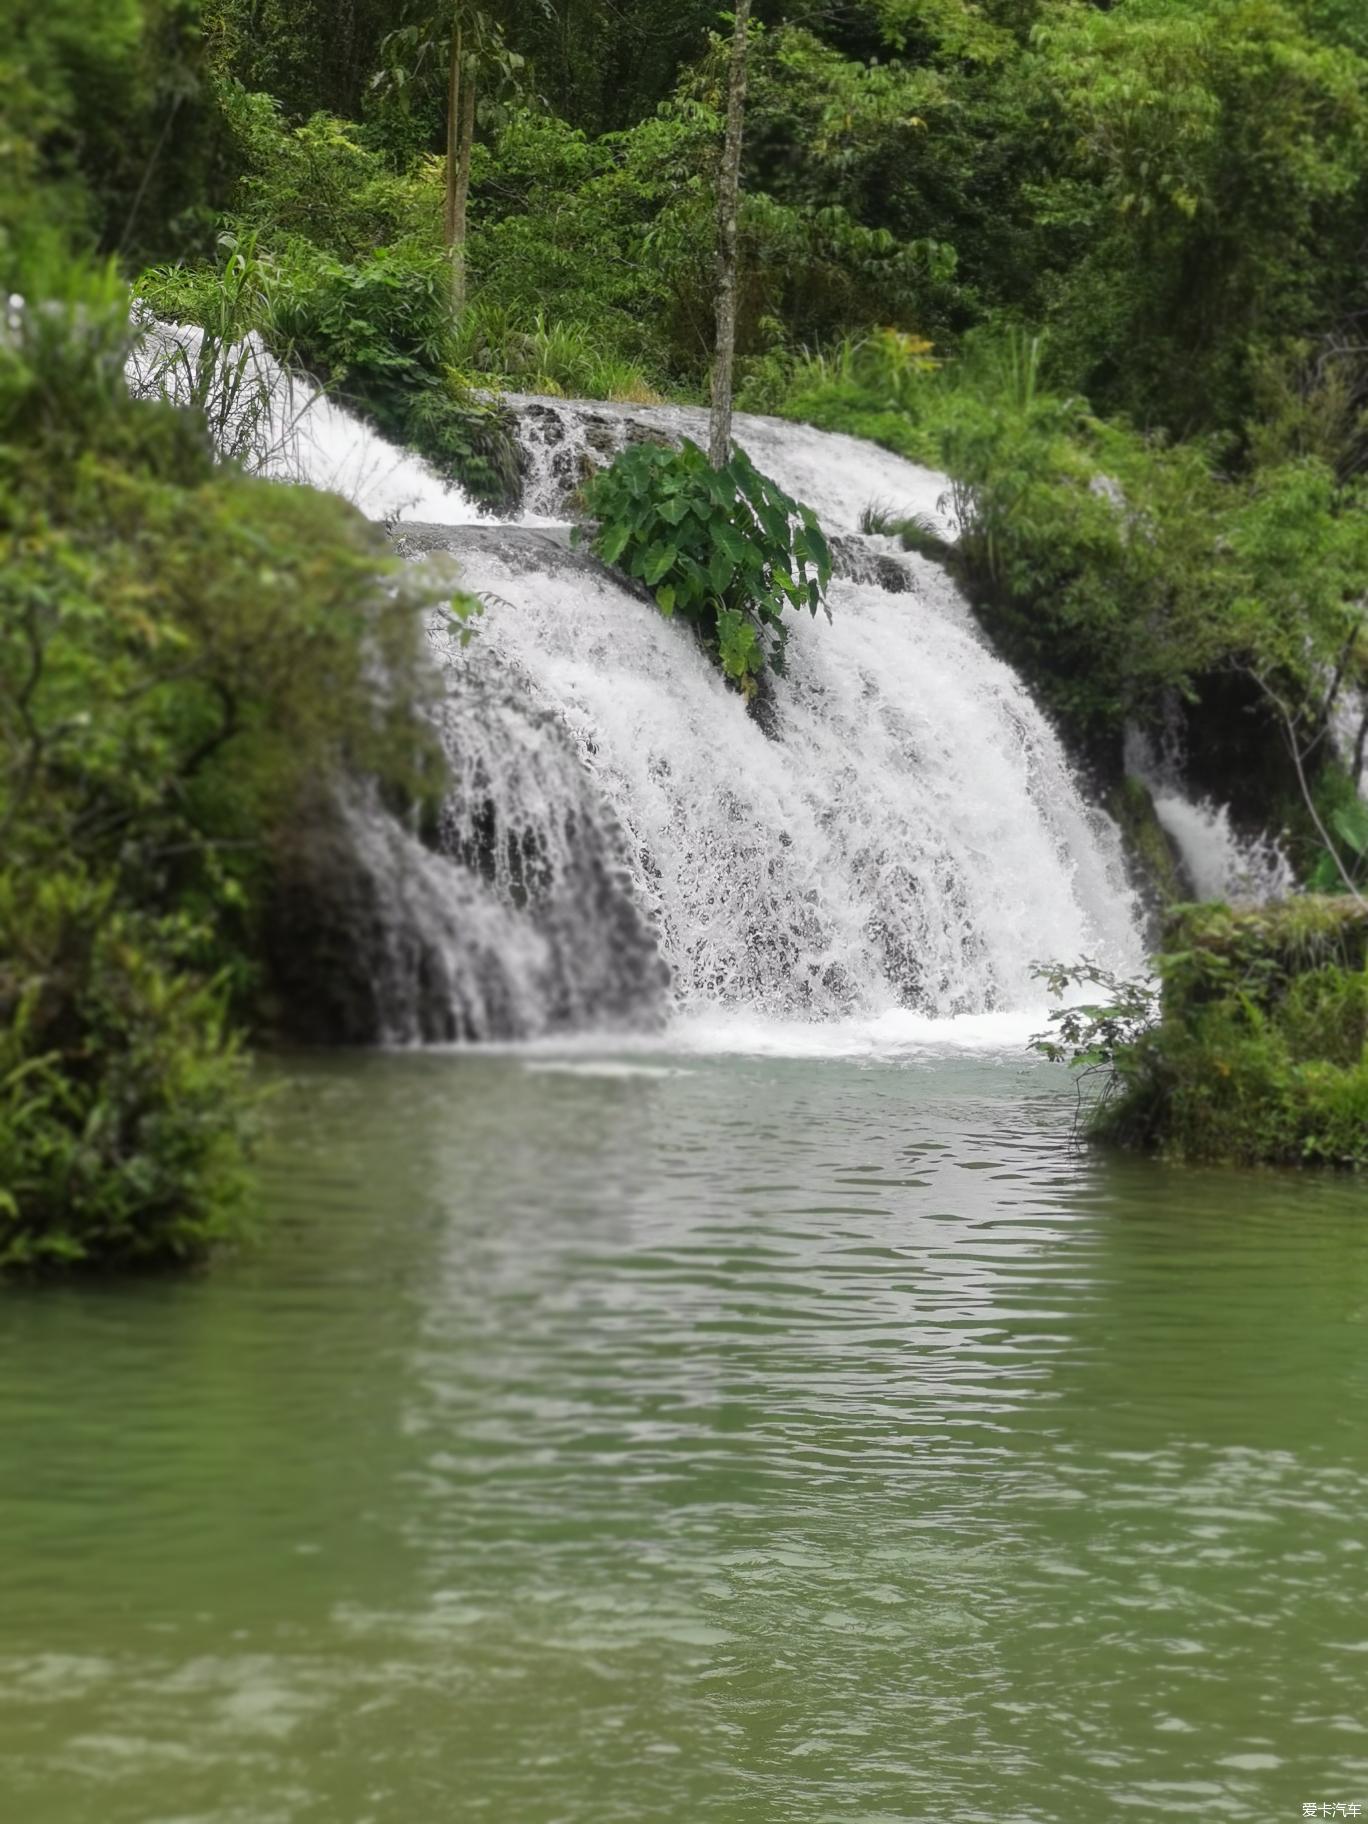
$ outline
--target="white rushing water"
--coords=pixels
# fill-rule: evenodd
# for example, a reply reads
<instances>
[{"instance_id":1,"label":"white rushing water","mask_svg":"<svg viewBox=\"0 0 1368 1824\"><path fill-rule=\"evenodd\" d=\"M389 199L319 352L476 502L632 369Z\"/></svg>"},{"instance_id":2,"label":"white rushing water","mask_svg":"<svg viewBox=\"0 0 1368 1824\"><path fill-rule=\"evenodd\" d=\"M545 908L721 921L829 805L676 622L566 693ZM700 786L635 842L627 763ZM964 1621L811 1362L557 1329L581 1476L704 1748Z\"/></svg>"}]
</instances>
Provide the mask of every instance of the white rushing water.
<instances>
[{"instance_id":1,"label":"white rushing water","mask_svg":"<svg viewBox=\"0 0 1368 1824\"><path fill-rule=\"evenodd\" d=\"M1264 833L1250 834L1236 829L1229 806L1190 793L1184 786L1185 759L1180 735L1175 726L1158 739L1132 728L1126 736L1126 769L1149 787L1157 820L1171 843L1188 891L1197 902L1222 900L1235 905L1254 904L1283 898L1296 889L1296 872L1277 837Z\"/></svg>"},{"instance_id":2,"label":"white rushing water","mask_svg":"<svg viewBox=\"0 0 1368 1824\"><path fill-rule=\"evenodd\" d=\"M1229 808L1204 798L1194 800L1176 789L1160 787L1152 794L1157 819L1173 843L1193 895L1199 901L1224 900L1232 904L1255 904L1283 898L1296 888L1295 870L1278 841L1270 836L1243 837L1233 826Z\"/></svg>"},{"instance_id":3,"label":"white rushing water","mask_svg":"<svg viewBox=\"0 0 1368 1824\"><path fill-rule=\"evenodd\" d=\"M943 570L878 538L849 540L830 597L831 621L802 618L763 728L691 636L586 556L530 529L562 517L587 468L636 435L704 438L703 412L516 399L528 484L521 524L482 521L468 499L251 348L271 404L263 423L221 414L223 442L250 445L265 473L343 492L371 517L404 522L410 558L449 549L489 608L470 647L440 648L451 686L444 731L455 777L435 853L374 806L349 808L356 866L372 877L361 922L387 1002L379 1037L529 1039L551 1034L654 1029L668 1006L681 1043L857 1052L924 1044L935 1023L958 1019L968 1043L995 1044L1041 1018L1037 961L1090 956L1119 971L1139 968L1143 950L1115 827L1085 803L1056 737L1012 671L992 654ZM761 469L814 508L829 534L855 535L869 505L920 516L952 538L947 479L856 440L743 414L735 435ZM156 329L133 374L135 385L186 395L198 332Z\"/></svg>"},{"instance_id":4,"label":"white rushing water","mask_svg":"<svg viewBox=\"0 0 1368 1824\"><path fill-rule=\"evenodd\" d=\"M456 658L455 726L478 752L484 788L466 815L494 815L505 826L501 846L546 853L557 794L525 790L523 746L480 738L480 691L499 677L546 713L540 743L570 744L620 828L634 897L655 929L681 1008L741 1010L775 1019L881 1017L901 1008L941 1017L1038 1006L1035 961L1090 953L1118 969L1140 963L1134 915L1115 832L1083 803L1056 738L1011 671L984 647L944 572L921 559L906 559L911 587L903 594L840 580L831 589L832 622L804 620L791 636L788 674L775 688L773 732L766 733L715 671L689 632L580 560L531 563L525 540L494 535L463 553L465 583L497 600L476 641Z\"/></svg>"},{"instance_id":5,"label":"white rushing water","mask_svg":"<svg viewBox=\"0 0 1368 1824\"><path fill-rule=\"evenodd\" d=\"M813 507L827 532L859 532L864 511L874 505L898 517L915 517L948 539L955 535L948 476L909 462L869 442L776 418L740 413L734 418L734 436L760 470L795 498ZM701 408L672 405L650 407L611 403L579 403L510 394L509 403L518 414L528 468L525 506L544 521L564 517L567 499L590 463L599 462L637 433L678 442L687 438L706 449L709 437L708 413Z\"/></svg>"},{"instance_id":6,"label":"white rushing water","mask_svg":"<svg viewBox=\"0 0 1368 1824\"><path fill-rule=\"evenodd\" d=\"M219 447L258 474L341 494L373 521L416 519L429 523L464 524L480 520L480 508L457 486L447 484L426 462L392 444L305 379L285 371L255 334L225 350L217 350L198 327L146 321L125 373L134 396L160 395L182 404L203 403Z\"/></svg>"}]
</instances>

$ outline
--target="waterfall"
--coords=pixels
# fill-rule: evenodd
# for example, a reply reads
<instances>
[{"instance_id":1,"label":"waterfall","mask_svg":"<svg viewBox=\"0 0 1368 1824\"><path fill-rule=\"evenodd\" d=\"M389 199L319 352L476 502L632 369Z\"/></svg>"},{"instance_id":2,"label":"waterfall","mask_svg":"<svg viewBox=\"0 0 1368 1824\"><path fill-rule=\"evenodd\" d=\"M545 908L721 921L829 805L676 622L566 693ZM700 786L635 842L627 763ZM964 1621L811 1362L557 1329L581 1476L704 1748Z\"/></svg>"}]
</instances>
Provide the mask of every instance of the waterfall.
<instances>
[{"instance_id":1,"label":"waterfall","mask_svg":"<svg viewBox=\"0 0 1368 1824\"><path fill-rule=\"evenodd\" d=\"M955 525L949 507L950 479L859 439L776 418L738 413L733 434L759 468L794 498L813 507L827 532L858 532L864 510L873 505L892 509L902 517L920 517L945 537L954 537ZM709 434L708 413L700 408L669 405L650 407L612 403L575 403L510 394L508 404L516 414L527 464L525 505L533 514L552 519L564 518L571 495L592 467L632 440L649 439L676 443L687 437L706 448Z\"/></svg>"},{"instance_id":2,"label":"waterfall","mask_svg":"<svg viewBox=\"0 0 1368 1824\"><path fill-rule=\"evenodd\" d=\"M1161 787L1152 793L1156 817L1172 842L1194 898L1203 901L1224 900L1232 904L1258 904L1283 898L1295 889L1297 877L1278 839L1269 835L1241 836L1233 827L1229 808L1208 798L1192 799L1178 789Z\"/></svg>"},{"instance_id":3,"label":"waterfall","mask_svg":"<svg viewBox=\"0 0 1368 1824\"><path fill-rule=\"evenodd\" d=\"M299 482L346 497L370 519L392 522L407 516L450 525L479 520L479 506L415 455L397 448L302 377L284 370L255 333L228 347L216 343L196 326L168 324L146 318L135 321L140 336L124 370L133 396L158 396L204 408L219 450L253 472L272 479Z\"/></svg>"},{"instance_id":4,"label":"waterfall","mask_svg":"<svg viewBox=\"0 0 1368 1824\"><path fill-rule=\"evenodd\" d=\"M797 624L768 732L744 711L686 627L669 621L589 560L555 548L546 537L513 530L425 534L422 542L458 553L465 583L497 603L470 647L453 653L449 725L457 758L478 751L480 787L458 786L454 824L467 848L482 817L498 851L546 856L556 842L564 792L546 791L545 747L569 745L620 830L626 888L653 928L679 1006L741 1009L779 1019L878 1016L901 1006L940 1016L1027 1007L1039 1000L1031 965L1045 956L1093 953L1120 967L1138 960L1116 836L1081 800L1057 740L1012 673L986 649L943 571L909 557L901 593L838 578L830 593L832 620ZM538 763L537 789L526 789L528 731L513 740L496 724L503 690L544 718L531 750Z\"/></svg>"},{"instance_id":5,"label":"waterfall","mask_svg":"<svg viewBox=\"0 0 1368 1824\"><path fill-rule=\"evenodd\" d=\"M441 722L454 780L437 831L420 838L364 795L345 807L353 884L333 895L378 1004L356 1035L400 1040L525 1039L552 1033L647 1030L682 1014L815 1024L1038 1012L1037 961L1087 955L1122 971L1142 966L1139 926L1114 825L1085 802L1056 736L1012 670L992 653L944 570L858 528L871 503L922 517L952 539L947 479L859 441L776 420L739 416L734 434L760 468L815 510L839 551L827 620L795 620L786 675L775 682L763 728L685 628L555 532L588 468L634 437L703 437L702 412L515 398L527 483L521 523L485 520L427 469L275 369L271 384L285 438L271 428L266 472L348 491L366 513L395 522L400 551L416 563L449 552L488 609L467 648L433 635L447 687Z\"/></svg>"},{"instance_id":6,"label":"waterfall","mask_svg":"<svg viewBox=\"0 0 1368 1824\"><path fill-rule=\"evenodd\" d=\"M1236 829L1229 806L1189 792L1184 783L1185 761L1180 731L1174 724L1159 742L1134 728L1126 736L1126 769L1150 789L1156 818L1172 844L1189 892L1198 901L1223 900L1234 905L1255 904L1283 898L1296 889L1296 872L1277 837L1266 832L1242 832Z\"/></svg>"}]
</instances>

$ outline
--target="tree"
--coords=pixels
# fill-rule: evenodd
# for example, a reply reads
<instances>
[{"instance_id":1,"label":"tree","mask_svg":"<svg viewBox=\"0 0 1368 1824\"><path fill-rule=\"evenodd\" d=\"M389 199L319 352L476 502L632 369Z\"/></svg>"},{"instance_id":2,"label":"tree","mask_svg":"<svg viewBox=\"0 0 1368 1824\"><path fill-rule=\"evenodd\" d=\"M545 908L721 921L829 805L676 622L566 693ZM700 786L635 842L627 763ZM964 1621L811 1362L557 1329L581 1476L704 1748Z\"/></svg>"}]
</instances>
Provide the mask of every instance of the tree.
<instances>
[{"instance_id":1,"label":"tree","mask_svg":"<svg viewBox=\"0 0 1368 1824\"><path fill-rule=\"evenodd\" d=\"M747 79L749 21L751 0L736 0L730 71L726 133L718 185L718 250L716 363L713 375L709 459L714 470L724 470L730 458L732 408L737 306L738 222L740 203L740 173Z\"/></svg>"},{"instance_id":2,"label":"tree","mask_svg":"<svg viewBox=\"0 0 1368 1824\"><path fill-rule=\"evenodd\" d=\"M390 94L405 112L413 94L425 88L430 72L446 63L444 240L451 266L452 305L459 312L465 303L465 249L472 152L483 94L488 117L516 95L525 59L508 45L502 24L488 12L463 0L451 0L423 23L412 23L387 35L382 46L384 64L373 85Z\"/></svg>"},{"instance_id":3,"label":"tree","mask_svg":"<svg viewBox=\"0 0 1368 1824\"><path fill-rule=\"evenodd\" d=\"M1095 405L1126 408L1183 433L1248 413L1251 356L1320 330L1356 286L1362 241L1362 182L1368 151L1368 64L1350 50L1308 37L1297 9L1273 0L1133 0L1106 12L1053 0L1042 13L1025 71L1037 107L1052 123L1053 175L1037 191L1036 216L1076 252L1076 263L1059 284L1055 307L1077 325L1080 377Z\"/></svg>"},{"instance_id":4,"label":"tree","mask_svg":"<svg viewBox=\"0 0 1368 1824\"><path fill-rule=\"evenodd\" d=\"M224 135L215 98L204 78L203 50L193 9L156 0L49 0L44 6L8 6L0 46L0 268L16 258L24 241L100 247L135 264L182 253L197 213L221 200Z\"/></svg>"}]
</instances>

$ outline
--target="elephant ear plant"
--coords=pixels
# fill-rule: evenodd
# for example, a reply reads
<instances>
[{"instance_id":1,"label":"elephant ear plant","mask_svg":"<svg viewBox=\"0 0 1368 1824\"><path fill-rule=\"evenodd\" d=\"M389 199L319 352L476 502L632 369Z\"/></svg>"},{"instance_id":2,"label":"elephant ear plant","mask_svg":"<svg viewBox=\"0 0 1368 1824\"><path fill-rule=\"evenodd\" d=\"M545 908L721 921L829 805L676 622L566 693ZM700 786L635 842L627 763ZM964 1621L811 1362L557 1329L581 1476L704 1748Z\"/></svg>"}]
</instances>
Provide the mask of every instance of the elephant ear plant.
<instances>
[{"instance_id":1,"label":"elephant ear plant","mask_svg":"<svg viewBox=\"0 0 1368 1824\"><path fill-rule=\"evenodd\" d=\"M723 671L749 701L766 666L782 674L787 636L784 609L823 610L831 572L830 549L811 509L792 500L738 449L724 467L714 471L701 448L687 440L678 451L647 442L630 446L587 484L584 501L598 525L588 537L595 554L650 589L662 614L689 619Z\"/></svg>"}]
</instances>

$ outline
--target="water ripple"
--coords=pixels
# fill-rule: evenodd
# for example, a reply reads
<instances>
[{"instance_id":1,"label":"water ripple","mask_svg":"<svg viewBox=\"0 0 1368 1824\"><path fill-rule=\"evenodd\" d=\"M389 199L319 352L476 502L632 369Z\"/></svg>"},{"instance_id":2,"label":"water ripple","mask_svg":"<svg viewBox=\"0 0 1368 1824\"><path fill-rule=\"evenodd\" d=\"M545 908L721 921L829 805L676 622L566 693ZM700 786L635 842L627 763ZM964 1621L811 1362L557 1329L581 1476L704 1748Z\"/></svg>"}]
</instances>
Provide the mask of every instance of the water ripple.
<instances>
[{"instance_id":1,"label":"water ripple","mask_svg":"<svg viewBox=\"0 0 1368 1824\"><path fill-rule=\"evenodd\" d=\"M1088 1161L1070 1143L1071 1104L1043 1073L966 1056L883 1066L691 1055L685 1068L548 1068L556 1059L395 1057L303 1067L284 1102L268 1179L277 1224L270 1247L202 1282L13 1297L0 1307L0 1792L24 1824L392 1824L788 1820L1073 1820L1105 1813L1290 1817L1311 1797L1368 1797L1361 1592L1368 1486L1368 1238L1361 1186Z\"/></svg>"}]
</instances>

